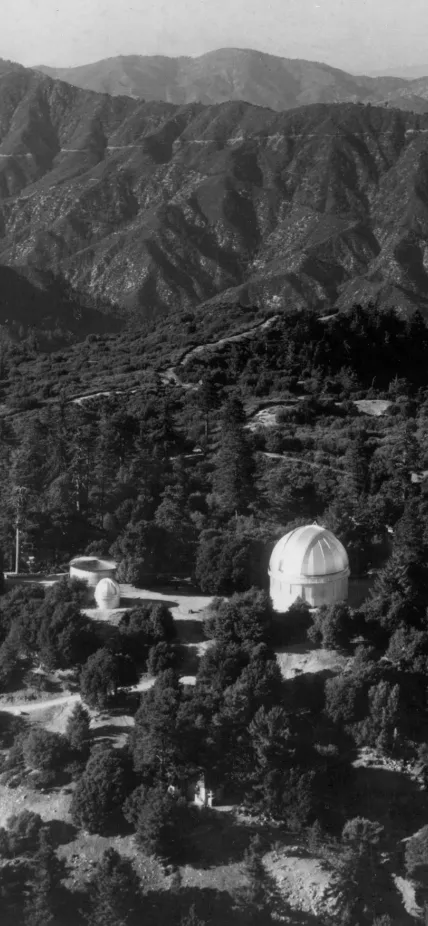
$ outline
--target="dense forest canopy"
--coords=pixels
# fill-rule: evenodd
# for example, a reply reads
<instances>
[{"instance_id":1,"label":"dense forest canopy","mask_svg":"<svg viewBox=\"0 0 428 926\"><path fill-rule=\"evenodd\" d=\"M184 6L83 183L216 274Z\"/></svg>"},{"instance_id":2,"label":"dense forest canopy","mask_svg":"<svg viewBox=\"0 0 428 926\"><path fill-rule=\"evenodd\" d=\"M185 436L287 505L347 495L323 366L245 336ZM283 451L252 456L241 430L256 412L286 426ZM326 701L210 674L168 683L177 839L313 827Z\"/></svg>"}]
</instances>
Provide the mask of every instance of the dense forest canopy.
<instances>
[{"instance_id":1,"label":"dense forest canopy","mask_svg":"<svg viewBox=\"0 0 428 926\"><path fill-rule=\"evenodd\" d=\"M426 786L428 721L426 697L428 556L428 383L425 375L428 334L423 318L359 307L327 318L299 312L248 318L238 305L233 339L212 331L208 348L197 342L194 317L185 316L167 338L168 325L112 336L91 336L81 345L45 355L27 338L2 341L3 395L0 422L0 541L6 570L13 565L15 524L18 516L22 540L20 570L63 570L74 553L114 556L119 581L147 588L191 578L200 591L213 597L201 629L205 644L194 668L194 685L184 682L188 656L167 602L136 602L106 631L86 615L87 591L81 583L64 579L49 588L31 582L2 594L0 601L0 686L2 694L28 687L44 696L66 677L77 700L63 734L19 722L17 730L3 723L2 783L50 789L74 782L69 812L76 831L97 835L132 833L137 857L155 856L172 865L191 858L205 825L222 840L223 824L208 808L200 815L187 797L200 778L248 814L274 824L275 839L292 836L333 866L341 885L340 923L378 925L397 861L391 846L420 827L428 810L423 789L389 812L377 791L375 819L372 792L362 787L357 758L365 750L387 762L407 762ZM106 922L171 921L170 899L181 900L180 926L199 923L188 894L177 882L173 899L151 883L142 889L132 862L109 849L99 861L83 901L70 891L45 827L33 815L13 817L1 831L0 895L9 918L24 909L8 880L14 859L15 882L41 908L38 923L52 923L68 903L77 923L83 908L93 926ZM290 528L315 519L333 530L347 547L353 578L371 573L371 592L357 607L345 602L311 612L298 601L280 622L273 613L267 589L268 558L276 540ZM251 842L244 857L249 888L227 907L228 922L270 924L274 922L258 844ZM297 644L337 652L342 670L284 677L278 656ZM94 741L90 718L125 706L136 721L120 748ZM424 830L406 851L406 865L422 885L427 856ZM140 694L135 689L143 673L155 682ZM210 903L197 895L203 926Z\"/></svg>"},{"instance_id":2,"label":"dense forest canopy","mask_svg":"<svg viewBox=\"0 0 428 926\"><path fill-rule=\"evenodd\" d=\"M1 542L8 565L10 559L18 495L22 509L23 550L37 550L37 558L49 564L64 562L75 553L111 553L119 560L123 578L191 573L206 591L242 590L265 580L267 549L286 527L297 520L324 519L350 548L354 571L361 572L385 542L387 530L400 518L408 492L424 492L424 486L412 483L427 464L425 363L428 335L424 320L416 313L409 320L371 306L328 318L297 312L269 318L250 331L219 342L206 350L199 348L185 326L177 333L174 365L170 367L169 347L149 327L140 334L91 337L81 346L44 356L26 342L4 342L2 354L4 396L0 464L2 471ZM358 404L365 400L384 402L385 414L377 417L365 415ZM267 426L259 414L272 408Z\"/></svg>"}]
</instances>

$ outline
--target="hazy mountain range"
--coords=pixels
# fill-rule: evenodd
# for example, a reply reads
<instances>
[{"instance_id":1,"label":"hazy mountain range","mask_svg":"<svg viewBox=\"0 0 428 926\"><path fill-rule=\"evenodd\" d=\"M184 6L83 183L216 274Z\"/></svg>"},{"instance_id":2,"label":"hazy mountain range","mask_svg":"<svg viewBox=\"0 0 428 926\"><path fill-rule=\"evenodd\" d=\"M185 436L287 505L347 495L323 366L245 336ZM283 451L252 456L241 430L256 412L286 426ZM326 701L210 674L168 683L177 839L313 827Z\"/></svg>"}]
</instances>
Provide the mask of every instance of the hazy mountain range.
<instances>
[{"instance_id":1,"label":"hazy mountain range","mask_svg":"<svg viewBox=\"0 0 428 926\"><path fill-rule=\"evenodd\" d=\"M391 76L381 77L355 76L321 63L279 57L252 50L225 48L197 57L121 56L74 68L55 69L41 66L40 70L52 77L63 80L81 88L117 95L124 95L147 100L161 100L181 105L200 101L206 105L233 100L242 100L279 111L303 105L316 103L357 102L386 103L419 112L428 111L428 76L413 81Z\"/></svg>"},{"instance_id":2,"label":"hazy mountain range","mask_svg":"<svg viewBox=\"0 0 428 926\"><path fill-rule=\"evenodd\" d=\"M409 81L428 76L428 64L422 64L420 65L405 65L397 66L394 68L387 68L380 70L376 70L370 71L370 76L376 77L383 76L388 76L399 77Z\"/></svg>"},{"instance_id":3,"label":"hazy mountain range","mask_svg":"<svg viewBox=\"0 0 428 926\"><path fill-rule=\"evenodd\" d=\"M384 304L428 308L428 117L386 108L351 104L320 104L280 113L238 102L207 106L196 104L177 106L162 102L143 102L84 91L29 70L0 67L0 264L13 269L38 286L55 285L93 308L118 314L136 311L149 316L173 308L234 301L282 308L297 306L325 310L376 297ZM0 322L10 318L11 305L0 302ZM37 323L40 300L34 302Z\"/></svg>"}]
</instances>

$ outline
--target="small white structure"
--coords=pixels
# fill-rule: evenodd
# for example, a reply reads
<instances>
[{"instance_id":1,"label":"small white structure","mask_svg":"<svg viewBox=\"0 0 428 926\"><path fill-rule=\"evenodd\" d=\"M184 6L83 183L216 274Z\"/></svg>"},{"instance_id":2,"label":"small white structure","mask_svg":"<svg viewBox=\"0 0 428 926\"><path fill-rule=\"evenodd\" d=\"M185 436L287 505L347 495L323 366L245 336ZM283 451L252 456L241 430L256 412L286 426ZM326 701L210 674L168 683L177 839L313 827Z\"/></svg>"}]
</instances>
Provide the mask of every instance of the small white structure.
<instances>
[{"instance_id":1,"label":"small white structure","mask_svg":"<svg viewBox=\"0 0 428 926\"><path fill-rule=\"evenodd\" d=\"M196 782L195 782L190 790L193 791L193 802L199 807L212 807L223 799L223 787L217 784L216 784L214 789L208 787L204 773Z\"/></svg>"},{"instance_id":2,"label":"small white structure","mask_svg":"<svg viewBox=\"0 0 428 926\"><path fill-rule=\"evenodd\" d=\"M88 586L94 590L102 578L107 578L115 579L116 574L117 564L111 560L107 560L89 556L75 557L70 563L70 578L77 578L85 581Z\"/></svg>"},{"instance_id":3,"label":"small white structure","mask_svg":"<svg viewBox=\"0 0 428 926\"><path fill-rule=\"evenodd\" d=\"M95 589L95 598L97 605L100 609L112 610L120 607L120 589L118 583L110 578L103 578L98 583Z\"/></svg>"},{"instance_id":4,"label":"small white structure","mask_svg":"<svg viewBox=\"0 0 428 926\"><path fill-rule=\"evenodd\" d=\"M213 803L214 795L212 790L206 788L205 780L203 776L195 785L194 802L197 806L202 807L212 807Z\"/></svg>"},{"instance_id":5,"label":"small white structure","mask_svg":"<svg viewBox=\"0 0 428 926\"><path fill-rule=\"evenodd\" d=\"M270 594L274 610L279 613L285 613L296 599L300 598L311 607L319 607L348 599L348 578L350 574L348 557L345 548L332 532L315 523L294 529L279 540L272 553L269 566L270 586Z\"/></svg>"}]
</instances>

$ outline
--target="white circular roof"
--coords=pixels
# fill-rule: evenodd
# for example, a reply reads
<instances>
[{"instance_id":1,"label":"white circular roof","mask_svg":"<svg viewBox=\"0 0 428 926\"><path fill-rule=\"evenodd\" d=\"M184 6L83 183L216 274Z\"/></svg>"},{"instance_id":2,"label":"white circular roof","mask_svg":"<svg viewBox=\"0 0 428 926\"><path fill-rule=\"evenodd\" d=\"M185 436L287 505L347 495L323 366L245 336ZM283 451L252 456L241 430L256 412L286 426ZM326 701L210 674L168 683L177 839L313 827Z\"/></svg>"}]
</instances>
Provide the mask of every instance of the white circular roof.
<instances>
[{"instance_id":1,"label":"white circular roof","mask_svg":"<svg viewBox=\"0 0 428 926\"><path fill-rule=\"evenodd\" d=\"M105 577L99 581L96 587L95 594L97 599L101 599L106 600L110 599L115 598L120 595L120 588L117 582L110 578Z\"/></svg>"},{"instance_id":2,"label":"white circular roof","mask_svg":"<svg viewBox=\"0 0 428 926\"><path fill-rule=\"evenodd\" d=\"M327 576L347 571L349 574L349 562L345 548L332 532L316 524L312 524L294 529L279 540L272 553L269 566L269 574L281 577L301 577L306 578Z\"/></svg>"},{"instance_id":3,"label":"white circular roof","mask_svg":"<svg viewBox=\"0 0 428 926\"><path fill-rule=\"evenodd\" d=\"M115 561L92 556L80 556L71 560L69 565L80 570L91 572L93 573L111 570L115 570L117 565Z\"/></svg>"}]
</instances>

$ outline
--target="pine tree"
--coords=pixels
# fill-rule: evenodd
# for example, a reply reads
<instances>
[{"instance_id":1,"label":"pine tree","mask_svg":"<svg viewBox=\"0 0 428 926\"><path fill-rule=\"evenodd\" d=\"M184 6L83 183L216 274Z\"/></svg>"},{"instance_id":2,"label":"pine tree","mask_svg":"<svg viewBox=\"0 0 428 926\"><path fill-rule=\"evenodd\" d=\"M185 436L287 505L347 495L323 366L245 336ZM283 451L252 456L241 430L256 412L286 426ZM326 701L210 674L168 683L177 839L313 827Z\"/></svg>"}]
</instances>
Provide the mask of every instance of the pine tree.
<instances>
[{"instance_id":1,"label":"pine tree","mask_svg":"<svg viewBox=\"0 0 428 926\"><path fill-rule=\"evenodd\" d=\"M182 858L184 843L186 837L195 825L198 819L198 812L196 808L191 806L184 797L170 794L162 784L147 790L140 789L141 799L133 809L136 829L136 839L146 853L158 855L165 858L176 860Z\"/></svg>"},{"instance_id":2,"label":"pine tree","mask_svg":"<svg viewBox=\"0 0 428 926\"><path fill-rule=\"evenodd\" d=\"M241 900L245 909L245 921L249 924L254 924L254 926L262 921L266 915L267 898L265 881L266 877L262 859L262 846L260 838L257 834L251 838L249 847L244 854L244 867L247 878L247 886L242 893Z\"/></svg>"},{"instance_id":3,"label":"pine tree","mask_svg":"<svg viewBox=\"0 0 428 926\"><path fill-rule=\"evenodd\" d=\"M187 914L182 917L180 921L180 926L206 926L206 921L202 919L197 915L195 905L192 905Z\"/></svg>"},{"instance_id":4,"label":"pine tree","mask_svg":"<svg viewBox=\"0 0 428 926\"><path fill-rule=\"evenodd\" d=\"M29 885L30 889L25 911L25 926L49 926L54 922L55 900L55 891L61 878L64 874L64 867L59 861L52 846L47 829L43 828L40 832L39 839L39 848L33 860L33 874Z\"/></svg>"},{"instance_id":5,"label":"pine tree","mask_svg":"<svg viewBox=\"0 0 428 926\"><path fill-rule=\"evenodd\" d=\"M205 436L205 442L208 444L210 434L209 430L210 426L210 413L218 407L219 403L219 390L212 376L208 375L204 377L196 394L196 400L199 407L204 416Z\"/></svg>"},{"instance_id":6,"label":"pine tree","mask_svg":"<svg viewBox=\"0 0 428 926\"><path fill-rule=\"evenodd\" d=\"M369 458L366 443L366 434L361 430L345 454L345 468L347 473L346 482L346 488L347 492L351 492L352 496L357 498L362 495L367 491L369 479Z\"/></svg>"},{"instance_id":7,"label":"pine tree","mask_svg":"<svg viewBox=\"0 0 428 926\"><path fill-rule=\"evenodd\" d=\"M371 740L375 739L376 745L386 752L390 752L394 742L394 732L398 721L400 689L398 685L393 686L389 683L385 681L381 681L377 685L370 688L369 693L370 714L368 723Z\"/></svg>"},{"instance_id":8,"label":"pine tree","mask_svg":"<svg viewBox=\"0 0 428 926\"><path fill-rule=\"evenodd\" d=\"M75 706L71 714L68 719L66 729L66 736L73 750L83 753L87 749L90 731L90 717L88 712L79 701Z\"/></svg>"},{"instance_id":9,"label":"pine tree","mask_svg":"<svg viewBox=\"0 0 428 926\"><path fill-rule=\"evenodd\" d=\"M425 512L421 512L421 500L417 498L409 498L405 506L402 516L395 526L394 533L394 550L399 551L401 556L405 558L407 561L422 562L426 561L426 519Z\"/></svg>"},{"instance_id":10,"label":"pine tree","mask_svg":"<svg viewBox=\"0 0 428 926\"><path fill-rule=\"evenodd\" d=\"M106 828L112 818L121 808L126 796L127 782L125 769L121 757L115 749L102 747L94 750L89 759L82 777L78 780L71 802L70 813L75 823L92 833L101 832Z\"/></svg>"},{"instance_id":11,"label":"pine tree","mask_svg":"<svg viewBox=\"0 0 428 926\"><path fill-rule=\"evenodd\" d=\"M412 472L418 472L421 467L421 452L416 433L416 422L413 420L408 420L404 426L399 440L395 443L393 464L395 473L399 481L401 498L402 500L406 500L411 493L412 484L411 483Z\"/></svg>"},{"instance_id":12,"label":"pine tree","mask_svg":"<svg viewBox=\"0 0 428 926\"><path fill-rule=\"evenodd\" d=\"M125 926L134 920L135 914L139 909L141 901L139 895L139 882L130 860L121 857L118 852L111 848L106 850L99 864L93 881L90 887L91 909L88 921L88 926Z\"/></svg>"},{"instance_id":13,"label":"pine tree","mask_svg":"<svg viewBox=\"0 0 428 926\"><path fill-rule=\"evenodd\" d=\"M177 727L177 717L182 698L182 691L177 674L168 669L158 675L155 685L145 694L140 708L135 716L135 725L131 742L132 746L134 766L137 772L145 773L149 770L156 775L156 780L163 781L173 777L181 761L182 745L180 733Z\"/></svg>"},{"instance_id":14,"label":"pine tree","mask_svg":"<svg viewBox=\"0 0 428 926\"><path fill-rule=\"evenodd\" d=\"M87 661L83 667L80 680L81 697L91 708L102 710L106 707L111 697L116 695L119 682L119 675L118 658L106 648L104 647L95 652Z\"/></svg>"},{"instance_id":15,"label":"pine tree","mask_svg":"<svg viewBox=\"0 0 428 926\"><path fill-rule=\"evenodd\" d=\"M253 495L254 460L248 439L243 426L245 415L242 403L237 397L233 397L225 406L222 414L220 438L220 448L216 457L213 481L213 490L220 508L227 512L234 513L246 511Z\"/></svg>"}]
</instances>

